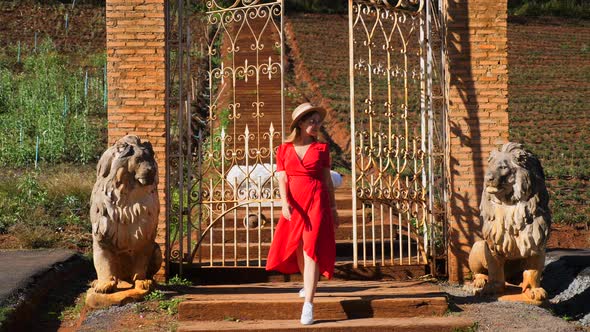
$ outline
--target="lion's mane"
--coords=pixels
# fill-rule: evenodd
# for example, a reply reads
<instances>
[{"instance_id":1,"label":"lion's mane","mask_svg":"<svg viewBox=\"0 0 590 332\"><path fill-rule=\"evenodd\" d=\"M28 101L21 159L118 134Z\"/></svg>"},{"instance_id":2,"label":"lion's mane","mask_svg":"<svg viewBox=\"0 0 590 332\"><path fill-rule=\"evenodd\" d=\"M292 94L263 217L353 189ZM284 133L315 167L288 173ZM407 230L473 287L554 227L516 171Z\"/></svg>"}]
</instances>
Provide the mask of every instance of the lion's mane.
<instances>
[{"instance_id":1,"label":"lion's mane","mask_svg":"<svg viewBox=\"0 0 590 332\"><path fill-rule=\"evenodd\" d=\"M493 151L490 157L480 208L483 221L483 236L491 250L509 259L525 258L543 253L549 234L551 219L548 204L549 198L545 184L545 177L540 162L534 155L523 149L521 144L515 143L505 143L499 151Z\"/></svg>"}]
</instances>

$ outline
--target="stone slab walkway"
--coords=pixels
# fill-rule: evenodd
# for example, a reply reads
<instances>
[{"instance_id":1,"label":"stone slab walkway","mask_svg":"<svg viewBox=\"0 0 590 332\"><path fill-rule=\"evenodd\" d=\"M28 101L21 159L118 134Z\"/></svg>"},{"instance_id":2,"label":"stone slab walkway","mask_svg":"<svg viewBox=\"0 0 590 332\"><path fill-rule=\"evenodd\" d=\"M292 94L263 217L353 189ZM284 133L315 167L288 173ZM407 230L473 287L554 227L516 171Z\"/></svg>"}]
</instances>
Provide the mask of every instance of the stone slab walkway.
<instances>
[{"instance_id":1,"label":"stone slab walkway","mask_svg":"<svg viewBox=\"0 0 590 332\"><path fill-rule=\"evenodd\" d=\"M74 251L63 249L42 249L38 250L0 250L0 304L3 304L12 297L17 296L31 288L35 287L36 280L42 277L48 272L67 262L75 259L80 256Z\"/></svg>"}]
</instances>

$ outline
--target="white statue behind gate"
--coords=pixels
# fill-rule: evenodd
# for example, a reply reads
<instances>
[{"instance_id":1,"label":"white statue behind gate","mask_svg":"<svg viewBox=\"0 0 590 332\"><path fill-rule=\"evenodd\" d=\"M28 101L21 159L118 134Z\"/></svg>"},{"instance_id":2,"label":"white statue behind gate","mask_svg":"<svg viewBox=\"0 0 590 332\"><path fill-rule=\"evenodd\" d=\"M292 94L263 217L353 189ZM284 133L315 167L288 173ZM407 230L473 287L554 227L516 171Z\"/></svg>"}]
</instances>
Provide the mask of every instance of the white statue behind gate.
<instances>
[{"instance_id":1,"label":"white statue behind gate","mask_svg":"<svg viewBox=\"0 0 590 332\"><path fill-rule=\"evenodd\" d=\"M237 197L239 200L258 199L272 199L272 190L278 190L278 185L277 178L272 176L276 171L276 165L268 163L258 163L253 165L235 165L231 167L226 176L226 180L231 187L237 192ZM335 171L331 170L332 181L335 188L342 186L342 175Z\"/></svg>"}]
</instances>

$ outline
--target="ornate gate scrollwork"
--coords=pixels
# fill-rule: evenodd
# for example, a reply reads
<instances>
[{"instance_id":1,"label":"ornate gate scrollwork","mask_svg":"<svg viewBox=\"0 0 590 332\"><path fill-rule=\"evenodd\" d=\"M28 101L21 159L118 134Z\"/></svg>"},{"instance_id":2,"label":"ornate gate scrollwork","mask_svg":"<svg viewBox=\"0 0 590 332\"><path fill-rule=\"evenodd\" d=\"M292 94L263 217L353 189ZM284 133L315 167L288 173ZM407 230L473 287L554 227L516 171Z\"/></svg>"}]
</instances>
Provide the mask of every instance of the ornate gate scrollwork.
<instances>
[{"instance_id":1,"label":"ornate gate scrollwork","mask_svg":"<svg viewBox=\"0 0 590 332\"><path fill-rule=\"evenodd\" d=\"M351 93L351 130L353 194L358 199L353 202L353 209L360 212L353 215L353 237L355 246L362 246L353 250L355 266L361 261L363 265L425 264L433 261L437 253L436 248L444 234L446 174L445 169L446 102L442 21L442 4L431 0L367 1L349 0L350 81Z\"/></svg>"},{"instance_id":2,"label":"ornate gate scrollwork","mask_svg":"<svg viewBox=\"0 0 590 332\"><path fill-rule=\"evenodd\" d=\"M284 135L283 66L283 6L281 0L210 0L196 6L189 1L170 1L167 10L168 90L168 143L169 191L167 234L168 262L204 266L262 266L263 252L272 239L280 201L275 176L274 154Z\"/></svg>"},{"instance_id":3,"label":"ornate gate scrollwork","mask_svg":"<svg viewBox=\"0 0 590 332\"><path fill-rule=\"evenodd\" d=\"M177 265L181 274L183 266L262 266L281 211L278 189L275 177L275 150L285 136L283 18L283 2L279 0L209 0L204 3L185 0L167 1L166 13L167 109L167 143L166 266ZM353 224L352 229L354 265L432 264L445 246L446 187L447 179L446 117L447 103L443 14L443 1L419 0L349 0L349 49Z\"/></svg>"}]
</instances>

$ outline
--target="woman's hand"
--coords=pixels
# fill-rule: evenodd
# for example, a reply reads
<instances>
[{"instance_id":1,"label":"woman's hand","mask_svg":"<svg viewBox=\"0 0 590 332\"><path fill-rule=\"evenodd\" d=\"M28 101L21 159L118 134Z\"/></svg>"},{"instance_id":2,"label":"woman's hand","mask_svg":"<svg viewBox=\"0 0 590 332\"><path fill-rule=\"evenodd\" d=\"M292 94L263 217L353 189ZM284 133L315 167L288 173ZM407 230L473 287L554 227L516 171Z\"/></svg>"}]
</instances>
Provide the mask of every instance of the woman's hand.
<instances>
[{"instance_id":1,"label":"woman's hand","mask_svg":"<svg viewBox=\"0 0 590 332\"><path fill-rule=\"evenodd\" d=\"M290 220L291 218L291 208L289 204L288 203L284 203L283 205L282 203L282 214L285 219Z\"/></svg>"}]
</instances>

